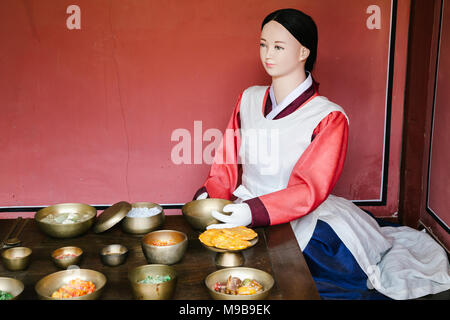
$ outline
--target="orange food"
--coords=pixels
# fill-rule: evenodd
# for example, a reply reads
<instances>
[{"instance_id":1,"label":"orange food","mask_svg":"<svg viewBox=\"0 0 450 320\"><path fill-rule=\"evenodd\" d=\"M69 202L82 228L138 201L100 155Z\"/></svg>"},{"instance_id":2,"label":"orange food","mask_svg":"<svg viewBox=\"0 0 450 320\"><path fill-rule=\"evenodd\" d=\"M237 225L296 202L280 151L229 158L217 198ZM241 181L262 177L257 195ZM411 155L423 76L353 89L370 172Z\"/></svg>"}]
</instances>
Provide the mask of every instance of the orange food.
<instances>
[{"instance_id":1,"label":"orange food","mask_svg":"<svg viewBox=\"0 0 450 320\"><path fill-rule=\"evenodd\" d=\"M223 232L219 229L209 229L199 235L199 240L203 243L208 246L214 246L215 239Z\"/></svg>"},{"instance_id":2,"label":"orange food","mask_svg":"<svg viewBox=\"0 0 450 320\"><path fill-rule=\"evenodd\" d=\"M168 241L160 240L153 240L155 241L151 241L150 244L156 246L167 246L176 244L176 242L172 240L166 240Z\"/></svg>"},{"instance_id":3,"label":"orange food","mask_svg":"<svg viewBox=\"0 0 450 320\"><path fill-rule=\"evenodd\" d=\"M222 232L229 235L233 237L235 237L241 240L250 240L254 239L257 235L257 233L253 230L244 226L237 226L239 227L230 228L226 228L222 229Z\"/></svg>"},{"instance_id":4,"label":"orange food","mask_svg":"<svg viewBox=\"0 0 450 320\"><path fill-rule=\"evenodd\" d=\"M51 297L54 298L64 299L67 298L79 297L84 295L89 294L95 291L95 284L90 281L86 281L79 279L81 278L77 278L72 280L66 285L60 288L56 291L52 293Z\"/></svg>"},{"instance_id":5,"label":"orange food","mask_svg":"<svg viewBox=\"0 0 450 320\"><path fill-rule=\"evenodd\" d=\"M209 229L204 232L199 236L199 240L204 244L208 246L212 246L217 248L229 250L241 250L251 246L251 243L247 240L251 240L257 237L257 233L253 230L249 228L243 226L241 227L230 228L216 229Z\"/></svg>"},{"instance_id":6,"label":"orange food","mask_svg":"<svg viewBox=\"0 0 450 320\"><path fill-rule=\"evenodd\" d=\"M249 286L242 286L238 288L237 294L240 295L252 295L256 293L258 291L254 288Z\"/></svg>"}]
</instances>

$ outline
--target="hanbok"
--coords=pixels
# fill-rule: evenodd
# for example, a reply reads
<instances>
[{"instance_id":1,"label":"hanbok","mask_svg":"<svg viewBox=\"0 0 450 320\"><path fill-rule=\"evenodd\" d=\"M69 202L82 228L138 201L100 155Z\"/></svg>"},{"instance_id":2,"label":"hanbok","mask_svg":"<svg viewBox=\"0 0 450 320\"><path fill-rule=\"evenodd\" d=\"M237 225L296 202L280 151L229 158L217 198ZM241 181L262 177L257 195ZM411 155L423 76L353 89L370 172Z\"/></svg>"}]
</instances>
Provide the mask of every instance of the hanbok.
<instances>
[{"instance_id":1,"label":"hanbok","mask_svg":"<svg viewBox=\"0 0 450 320\"><path fill-rule=\"evenodd\" d=\"M405 226L388 224L366 212L348 200L331 194L343 168L347 146L349 121L343 108L318 94L318 85L309 74L310 85L296 88L281 105L277 105L268 86L254 86L247 89L240 95L230 120L222 143L217 150L207 179L196 195L206 191L211 198L222 198L246 203L251 207L253 227L290 223L322 299L412 299L450 289L450 267L445 250L428 234Z\"/></svg>"}]
</instances>

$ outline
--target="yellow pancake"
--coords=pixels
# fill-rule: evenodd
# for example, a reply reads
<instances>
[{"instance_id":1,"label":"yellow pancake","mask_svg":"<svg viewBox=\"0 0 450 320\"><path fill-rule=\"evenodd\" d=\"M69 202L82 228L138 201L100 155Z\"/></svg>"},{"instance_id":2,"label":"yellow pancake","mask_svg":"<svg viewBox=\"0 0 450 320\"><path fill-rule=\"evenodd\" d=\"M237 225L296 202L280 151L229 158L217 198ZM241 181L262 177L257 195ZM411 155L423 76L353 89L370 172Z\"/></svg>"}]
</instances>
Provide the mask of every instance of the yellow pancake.
<instances>
[{"instance_id":1,"label":"yellow pancake","mask_svg":"<svg viewBox=\"0 0 450 320\"><path fill-rule=\"evenodd\" d=\"M200 233L199 239L201 242L208 246L214 246L214 240L221 232L220 230L216 229L211 229L207 230L201 234Z\"/></svg>"},{"instance_id":2,"label":"yellow pancake","mask_svg":"<svg viewBox=\"0 0 450 320\"><path fill-rule=\"evenodd\" d=\"M252 245L248 240L254 239L258 235L254 231L248 228L244 227L235 227L237 228L217 229L211 229L207 230L199 235L199 240L204 244L208 246L213 246L220 249L233 250L242 250Z\"/></svg>"},{"instance_id":3,"label":"yellow pancake","mask_svg":"<svg viewBox=\"0 0 450 320\"><path fill-rule=\"evenodd\" d=\"M254 239L257 235L257 233L253 230L249 228L243 226L238 226L240 227L229 228L223 229L224 233L242 240L250 240Z\"/></svg>"},{"instance_id":4,"label":"yellow pancake","mask_svg":"<svg viewBox=\"0 0 450 320\"><path fill-rule=\"evenodd\" d=\"M250 246L252 244L251 243L245 240L241 240L223 233L218 235L218 236L214 238L214 246L221 249L232 250L241 250L246 248Z\"/></svg>"}]
</instances>

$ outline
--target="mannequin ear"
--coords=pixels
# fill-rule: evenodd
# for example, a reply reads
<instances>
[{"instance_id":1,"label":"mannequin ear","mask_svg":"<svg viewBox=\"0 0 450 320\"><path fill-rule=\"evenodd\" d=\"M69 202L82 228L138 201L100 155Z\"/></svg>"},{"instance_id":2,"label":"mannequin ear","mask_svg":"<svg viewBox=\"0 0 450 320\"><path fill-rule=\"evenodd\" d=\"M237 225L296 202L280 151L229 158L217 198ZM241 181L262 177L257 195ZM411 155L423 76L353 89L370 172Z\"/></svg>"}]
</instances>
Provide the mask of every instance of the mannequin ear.
<instances>
[{"instance_id":1,"label":"mannequin ear","mask_svg":"<svg viewBox=\"0 0 450 320\"><path fill-rule=\"evenodd\" d=\"M310 52L311 51L307 48L303 46L301 46L300 51L299 57L299 61L306 61L309 56Z\"/></svg>"}]
</instances>

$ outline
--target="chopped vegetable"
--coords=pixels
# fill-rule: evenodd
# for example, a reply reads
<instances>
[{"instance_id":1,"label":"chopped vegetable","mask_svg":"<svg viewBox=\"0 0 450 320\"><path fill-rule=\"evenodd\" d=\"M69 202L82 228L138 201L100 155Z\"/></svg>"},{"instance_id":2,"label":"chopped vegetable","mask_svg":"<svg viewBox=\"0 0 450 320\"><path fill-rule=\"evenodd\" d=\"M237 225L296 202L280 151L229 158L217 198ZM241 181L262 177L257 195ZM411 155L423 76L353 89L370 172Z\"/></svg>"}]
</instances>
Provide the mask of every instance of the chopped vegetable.
<instances>
[{"instance_id":1,"label":"chopped vegetable","mask_svg":"<svg viewBox=\"0 0 450 320\"><path fill-rule=\"evenodd\" d=\"M84 295L89 294L95 291L95 285L90 281L85 281L77 278L72 280L66 285L60 288L51 295L52 298L68 298L79 297Z\"/></svg>"},{"instance_id":2,"label":"chopped vegetable","mask_svg":"<svg viewBox=\"0 0 450 320\"><path fill-rule=\"evenodd\" d=\"M9 300L13 298L13 295L8 292L0 290L0 300Z\"/></svg>"},{"instance_id":3,"label":"chopped vegetable","mask_svg":"<svg viewBox=\"0 0 450 320\"><path fill-rule=\"evenodd\" d=\"M157 284L172 280L170 279L172 278L168 275L163 276L159 275L153 276L150 275L145 278L145 279L138 281L138 283L145 284Z\"/></svg>"}]
</instances>

